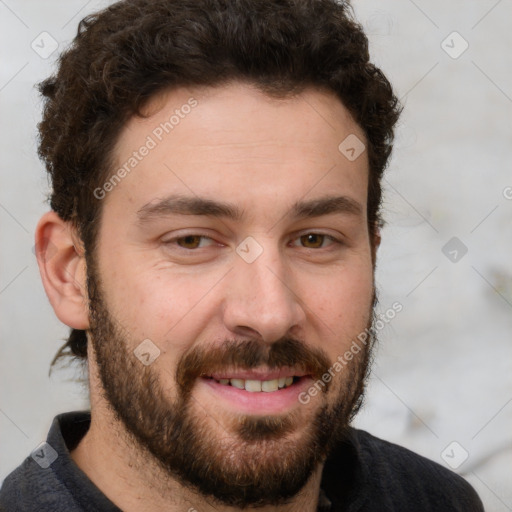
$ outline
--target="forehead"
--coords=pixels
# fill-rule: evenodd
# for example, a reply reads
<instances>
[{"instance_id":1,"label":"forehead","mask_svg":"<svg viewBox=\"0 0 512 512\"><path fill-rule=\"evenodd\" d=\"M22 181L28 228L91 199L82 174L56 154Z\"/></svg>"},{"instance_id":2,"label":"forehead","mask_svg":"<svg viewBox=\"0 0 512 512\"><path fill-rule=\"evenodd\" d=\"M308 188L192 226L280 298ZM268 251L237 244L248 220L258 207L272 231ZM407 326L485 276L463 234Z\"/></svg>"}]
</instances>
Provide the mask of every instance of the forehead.
<instances>
[{"instance_id":1,"label":"forehead","mask_svg":"<svg viewBox=\"0 0 512 512\"><path fill-rule=\"evenodd\" d=\"M270 200L281 198L284 202L308 194L342 193L354 196L365 204L368 174L367 152L352 161L339 149L340 143L355 136L362 146L365 140L363 132L337 97L331 92L310 88L297 95L286 98L272 98L249 84L235 83L217 87L178 88L158 95L147 105L144 117L133 117L122 130L114 151L113 174L122 175L107 194L106 201L128 203L137 208L157 198L176 193L206 197L230 196L231 201L244 200L247 206L271 209Z\"/></svg>"}]
</instances>

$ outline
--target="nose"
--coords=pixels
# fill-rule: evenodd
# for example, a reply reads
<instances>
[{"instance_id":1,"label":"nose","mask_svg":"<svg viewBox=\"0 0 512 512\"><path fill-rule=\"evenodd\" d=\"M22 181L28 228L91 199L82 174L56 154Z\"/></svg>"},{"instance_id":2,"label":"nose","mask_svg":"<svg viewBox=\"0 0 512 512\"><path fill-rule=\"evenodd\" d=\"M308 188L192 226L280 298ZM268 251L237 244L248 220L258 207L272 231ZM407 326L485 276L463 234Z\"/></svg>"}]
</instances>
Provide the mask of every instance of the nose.
<instances>
[{"instance_id":1,"label":"nose","mask_svg":"<svg viewBox=\"0 0 512 512\"><path fill-rule=\"evenodd\" d=\"M305 315L301 300L297 294L291 274L287 268L277 250L271 255L272 250L266 249L254 262L248 263L241 258L236 259L235 266L229 277L229 282L224 301L223 318L226 328L237 335L258 338L263 341L271 343L289 334L293 328L302 325Z\"/></svg>"}]
</instances>

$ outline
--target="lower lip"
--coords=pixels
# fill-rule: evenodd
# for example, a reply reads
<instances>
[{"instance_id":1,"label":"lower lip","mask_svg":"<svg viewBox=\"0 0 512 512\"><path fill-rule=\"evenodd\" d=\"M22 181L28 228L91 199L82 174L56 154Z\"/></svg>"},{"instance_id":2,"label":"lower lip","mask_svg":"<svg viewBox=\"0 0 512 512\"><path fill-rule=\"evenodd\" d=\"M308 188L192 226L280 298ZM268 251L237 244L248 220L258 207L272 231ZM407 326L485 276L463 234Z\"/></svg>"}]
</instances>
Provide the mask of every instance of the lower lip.
<instances>
[{"instance_id":1,"label":"lower lip","mask_svg":"<svg viewBox=\"0 0 512 512\"><path fill-rule=\"evenodd\" d=\"M212 378L199 378L199 385L215 395L216 399L220 399L229 404L229 406L239 412L257 415L267 415L287 412L300 404L298 397L300 393L308 389L312 381L311 377L302 377L288 387L271 392L251 392L228 385L221 384Z\"/></svg>"}]
</instances>

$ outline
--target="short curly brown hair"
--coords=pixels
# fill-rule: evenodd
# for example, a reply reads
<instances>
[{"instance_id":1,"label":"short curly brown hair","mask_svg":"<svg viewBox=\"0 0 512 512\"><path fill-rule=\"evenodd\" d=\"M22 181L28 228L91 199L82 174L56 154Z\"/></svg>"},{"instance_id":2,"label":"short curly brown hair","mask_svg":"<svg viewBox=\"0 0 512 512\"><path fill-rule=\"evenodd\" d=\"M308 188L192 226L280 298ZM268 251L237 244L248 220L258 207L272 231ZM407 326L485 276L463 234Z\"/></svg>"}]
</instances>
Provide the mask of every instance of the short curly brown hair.
<instances>
[{"instance_id":1,"label":"short curly brown hair","mask_svg":"<svg viewBox=\"0 0 512 512\"><path fill-rule=\"evenodd\" d=\"M60 56L57 73L38 85L45 99L43 117L39 126L40 138L39 153L51 178L51 208L64 220L73 222L81 237L88 257L94 253L102 203L92 192L112 174L112 149L123 126L131 116L140 115L145 104L158 92L175 87L200 85L215 86L238 80L252 83L268 94L279 97L292 96L309 85L334 91L366 135L369 164L368 221L371 236L380 224L381 179L391 151L395 125L400 113L399 103L383 73L369 61L368 41L360 25L355 22L348 3L332 0L124 0L83 19L71 46ZM86 332L72 329L68 340L55 358L68 354L87 358Z\"/></svg>"}]
</instances>

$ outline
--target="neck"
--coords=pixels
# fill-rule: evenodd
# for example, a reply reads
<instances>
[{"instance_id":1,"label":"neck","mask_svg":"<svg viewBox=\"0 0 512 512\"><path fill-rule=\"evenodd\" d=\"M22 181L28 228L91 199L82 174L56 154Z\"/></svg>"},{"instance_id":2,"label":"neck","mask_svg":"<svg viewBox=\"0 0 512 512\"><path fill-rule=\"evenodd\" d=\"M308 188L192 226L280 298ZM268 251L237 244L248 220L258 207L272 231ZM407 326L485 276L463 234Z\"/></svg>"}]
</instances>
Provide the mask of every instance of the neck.
<instances>
[{"instance_id":1,"label":"neck","mask_svg":"<svg viewBox=\"0 0 512 512\"><path fill-rule=\"evenodd\" d=\"M152 455L132 439L122 423L118 420L100 392L94 392L96 381L90 374L91 394L91 424L87 433L71 454L72 459L105 496L125 512L150 512L154 511L179 512L189 511L214 512L219 510L219 502L212 504L212 497L204 496L184 486L160 467ZM285 505L260 507L257 512L316 512L318 504L323 465L319 465L301 491ZM224 512L235 512L240 509L221 505Z\"/></svg>"},{"instance_id":2,"label":"neck","mask_svg":"<svg viewBox=\"0 0 512 512\"><path fill-rule=\"evenodd\" d=\"M219 504L212 504L212 498L202 496L182 485L163 471L150 454L127 440L129 436L117 421L104 422L104 418L93 410L90 429L79 444L71 453L72 459L97 487L116 505L125 512L151 512L155 511L178 512L191 511L214 512L219 510ZM257 512L313 512L317 511L323 465L319 466L299 494L286 505L259 507ZM222 506L224 512L235 512L242 509Z\"/></svg>"}]
</instances>

